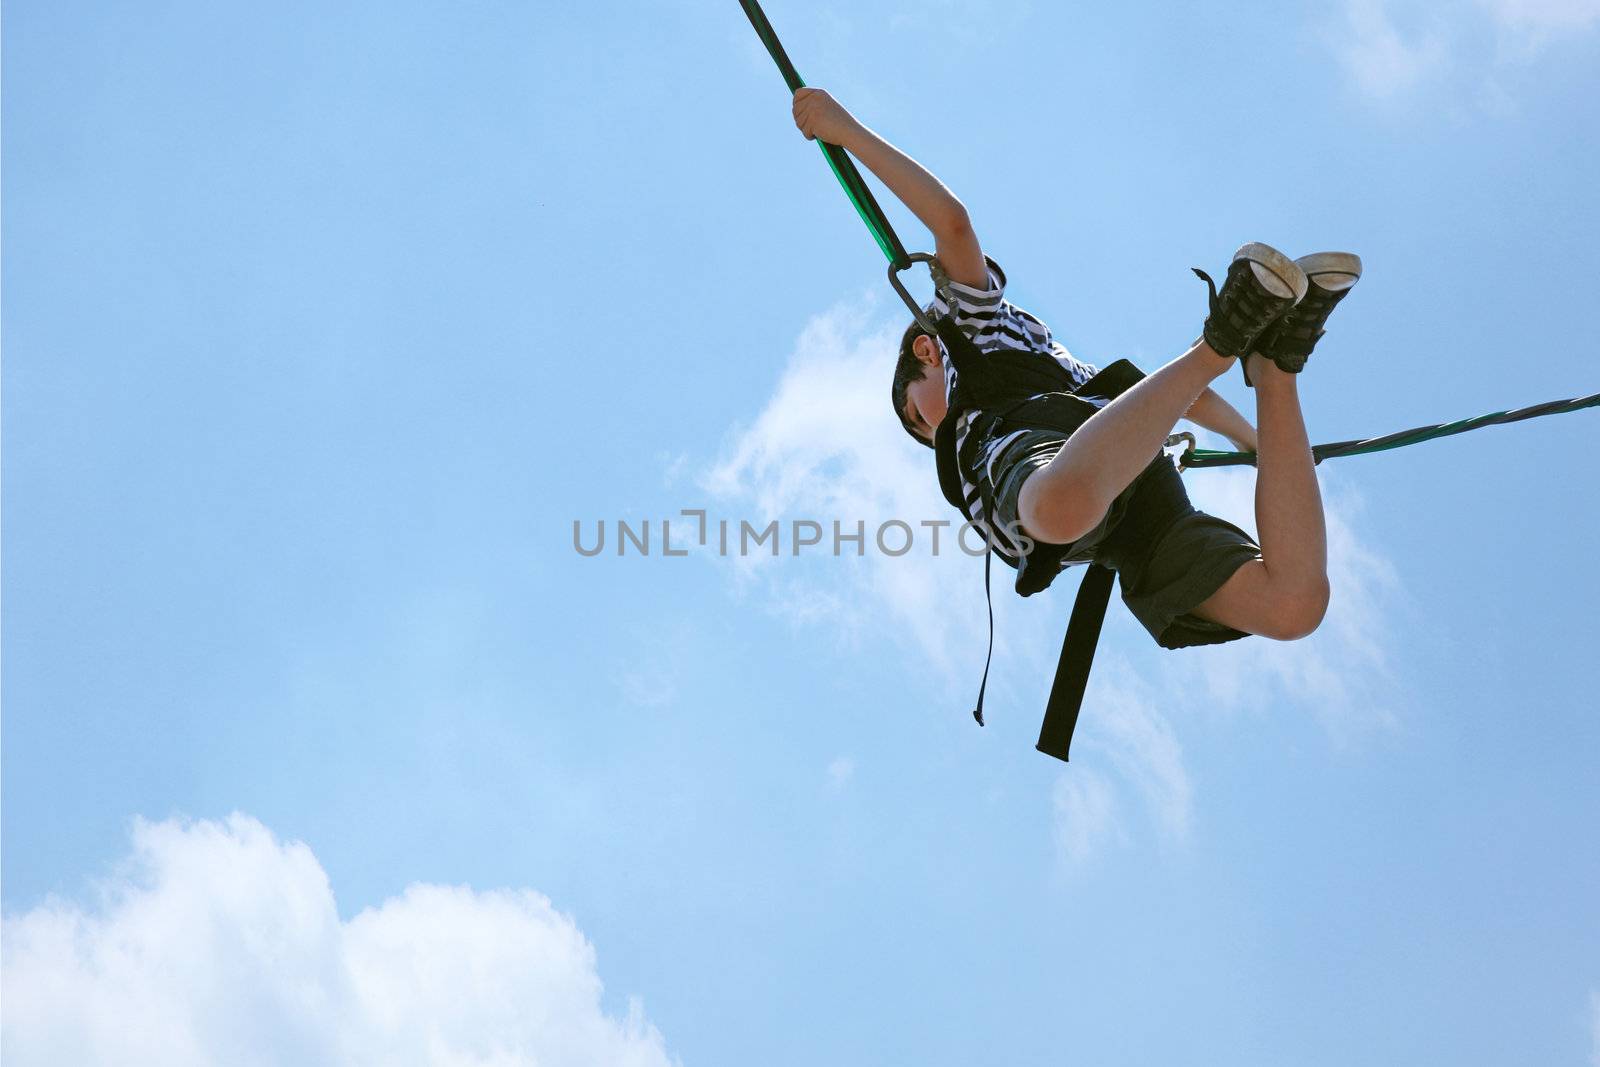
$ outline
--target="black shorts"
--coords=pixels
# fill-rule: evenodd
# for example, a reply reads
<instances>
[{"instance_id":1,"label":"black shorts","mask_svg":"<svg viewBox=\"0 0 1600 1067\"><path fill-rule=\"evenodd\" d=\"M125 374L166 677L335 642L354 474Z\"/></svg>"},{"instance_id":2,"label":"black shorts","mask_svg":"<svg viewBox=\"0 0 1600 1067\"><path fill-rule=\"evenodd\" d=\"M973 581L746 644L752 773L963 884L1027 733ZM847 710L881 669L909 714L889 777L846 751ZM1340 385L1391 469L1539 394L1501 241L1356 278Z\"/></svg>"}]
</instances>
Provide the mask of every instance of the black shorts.
<instances>
[{"instance_id":1,"label":"black shorts","mask_svg":"<svg viewBox=\"0 0 1600 1067\"><path fill-rule=\"evenodd\" d=\"M1216 592L1239 567L1262 556L1259 547L1248 533L1231 523L1193 508L1173 462L1160 455L1139 477L1125 514L1096 550L1096 562L1115 569L1123 602L1162 647L1169 649L1226 642L1247 636L1244 632L1195 616L1192 609ZM1008 522L1018 522L1018 500L1024 480L1054 457L1067 438L1061 432L1048 430L1026 430L1004 448L994 464L996 522L1004 529Z\"/></svg>"}]
</instances>

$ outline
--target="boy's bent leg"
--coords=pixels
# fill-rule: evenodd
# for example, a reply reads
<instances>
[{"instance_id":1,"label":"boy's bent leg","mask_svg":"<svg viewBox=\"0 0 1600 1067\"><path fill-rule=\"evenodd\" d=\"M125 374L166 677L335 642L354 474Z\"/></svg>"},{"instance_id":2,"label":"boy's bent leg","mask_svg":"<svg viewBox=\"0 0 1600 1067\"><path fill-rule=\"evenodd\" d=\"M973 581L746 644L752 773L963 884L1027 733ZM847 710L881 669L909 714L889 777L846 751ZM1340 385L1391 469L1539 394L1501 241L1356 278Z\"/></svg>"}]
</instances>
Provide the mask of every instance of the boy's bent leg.
<instances>
[{"instance_id":1,"label":"boy's bent leg","mask_svg":"<svg viewBox=\"0 0 1600 1067\"><path fill-rule=\"evenodd\" d=\"M1210 383L1233 365L1233 359L1221 357L1203 340L1110 402L1074 431L1051 462L1028 477L1021 489L1018 504L1019 519L1030 536L1049 543L1069 543L1095 528L1115 499L1144 469L1160 451L1172 429Z\"/></svg>"},{"instance_id":2,"label":"boy's bent leg","mask_svg":"<svg viewBox=\"0 0 1600 1067\"><path fill-rule=\"evenodd\" d=\"M1293 594L1272 579L1261 559L1242 564L1216 592L1192 609L1193 615L1246 633L1284 641L1298 640L1311 634L1320 623L1326 604L1325 596L1319 601L1315 594Z\"/></svg>"},{"instance_id":3,"label":"boy's bent leg","mask_svg":"<svg viewBox=\"0 0 1600 1067\"><path fill-rule=\"evenodd\" d=\"M1285 373L1267 360L1256 358L1249 369L1256 383L1258 419L1256 515L1263 558L1242 567L1213 595L1194 609L1197 615L1243 631L1284 640L1306 636L1320 624L1329 602L1325 522L1313 458L1298 399L1295 375Z\"/></svg>"}]
</instances>

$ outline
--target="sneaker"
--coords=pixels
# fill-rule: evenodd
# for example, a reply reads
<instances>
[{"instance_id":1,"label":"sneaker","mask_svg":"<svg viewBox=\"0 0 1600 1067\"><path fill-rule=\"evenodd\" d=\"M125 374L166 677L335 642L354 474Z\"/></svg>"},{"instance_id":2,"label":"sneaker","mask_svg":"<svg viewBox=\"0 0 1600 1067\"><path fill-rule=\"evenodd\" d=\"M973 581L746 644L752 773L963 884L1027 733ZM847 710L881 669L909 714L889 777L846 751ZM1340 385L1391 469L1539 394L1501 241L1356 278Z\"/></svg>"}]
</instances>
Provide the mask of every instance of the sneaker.
<instances>
[{"instance_id":1,"label":"sneaker","mask_svg":"<svg viewBox=\"0 0 1600 1067\"><path fill-rule=\"evenodd\" d=\"M1251 351L1258 336L1293 307L1306 294L1308 283L1302 269L1276 249L1261 243L1248 243L1235 253L1220 293L1210 276L1198 268L1193 268L1195 274L1207 283L1209 291L1209 313L1202 336L1212 349L1224 357L1242 357Z\"/></svg>"},{"instance_id":2,"label":"sneaker","mask_svg":"<svg viewBox=\"0 0 1600 1067\"><path fill-rule=\"evenodd\" d=\"M1289 373L1300 373L1316 344L1325 332L1324 326L1333 309L1360 278L1362 267L1360 257L1352 253L1326 252L1306 256L1295 261L1309 281L1306 296L1259 336L1254 347L1255 351Z\"/></svg>"}]
</instances>

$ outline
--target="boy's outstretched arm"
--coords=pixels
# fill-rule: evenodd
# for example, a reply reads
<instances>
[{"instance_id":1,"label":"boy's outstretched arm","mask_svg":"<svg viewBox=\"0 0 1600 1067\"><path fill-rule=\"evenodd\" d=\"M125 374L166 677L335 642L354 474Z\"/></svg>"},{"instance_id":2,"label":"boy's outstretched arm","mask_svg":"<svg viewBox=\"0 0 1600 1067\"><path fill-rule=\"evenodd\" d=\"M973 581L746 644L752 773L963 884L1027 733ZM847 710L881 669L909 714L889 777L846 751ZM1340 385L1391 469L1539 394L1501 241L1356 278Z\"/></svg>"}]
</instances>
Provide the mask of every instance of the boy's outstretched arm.
<instances>
[{"instance_id":1,"label":"boy's outstretched arm","mask_svg":"<svg viewBox=\"0 0 1600 1067\"><path fill-rule=\"evenodd\" d=\"M1183 416L1199 426L1228 438L1241 451L1255 451L1257 447L1257 438L1255 429L1242 415L1217 393L1208 386Z\"/></svg>"},{"instance_id":2,"label":"boy's outstretched arm","mask_svg":"<svg viewBox=\"0 0 1600 1067\"><path fill-rule=\"evenodd\" d=\"M935 238L935 255L952 281L980 289L988 289L988 276L984 256L963 204L933 174L862 124L824 90L808 87L796 91L793 101L794 122L806 137L842 146L866 166L927 226Z\"/></svg>"}]
</instances>

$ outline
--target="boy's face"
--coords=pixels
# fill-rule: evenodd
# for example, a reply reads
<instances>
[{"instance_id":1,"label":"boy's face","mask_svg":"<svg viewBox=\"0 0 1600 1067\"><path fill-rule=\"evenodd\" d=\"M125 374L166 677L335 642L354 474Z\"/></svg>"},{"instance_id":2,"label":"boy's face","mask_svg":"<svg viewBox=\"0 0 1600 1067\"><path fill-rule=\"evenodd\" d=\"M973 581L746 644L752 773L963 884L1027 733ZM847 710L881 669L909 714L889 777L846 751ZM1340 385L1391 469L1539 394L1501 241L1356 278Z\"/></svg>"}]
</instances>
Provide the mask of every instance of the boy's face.
<instances>
[{"instance_id":1,"label":"boy's face","mask_svg":"<svg viewBox=\"0 0 1600 1067\"><path fill-rule=\"evenodd\" d=\"M941 348L935 338L924 335L917 337L913 345L913 351L924 367L923 378L907 386L906 417L919 435L931 443L934 435L934 430L944 418L947 408Z\"/></svg>"}]
</instances>

